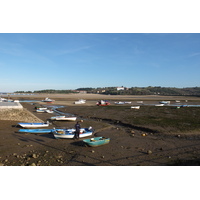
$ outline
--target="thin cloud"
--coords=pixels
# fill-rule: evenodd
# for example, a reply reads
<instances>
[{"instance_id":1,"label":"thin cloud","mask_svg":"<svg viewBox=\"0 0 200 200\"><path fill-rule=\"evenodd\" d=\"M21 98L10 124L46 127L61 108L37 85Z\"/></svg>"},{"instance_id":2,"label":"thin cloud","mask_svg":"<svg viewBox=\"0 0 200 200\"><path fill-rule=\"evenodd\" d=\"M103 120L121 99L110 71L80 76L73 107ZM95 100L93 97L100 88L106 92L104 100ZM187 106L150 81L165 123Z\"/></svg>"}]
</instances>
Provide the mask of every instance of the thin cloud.
<instances>
[{"instance_id":1,"label":"thin cloud","mask_svg":"<svg viewBox=\"0 0 200 200\"><path fill-rule=\"evenodd\" d=\"M200 54L200 52L196 52L196 53L191 54L187 57L192 57L199 56Z\"/></svg>"}]
</instances>

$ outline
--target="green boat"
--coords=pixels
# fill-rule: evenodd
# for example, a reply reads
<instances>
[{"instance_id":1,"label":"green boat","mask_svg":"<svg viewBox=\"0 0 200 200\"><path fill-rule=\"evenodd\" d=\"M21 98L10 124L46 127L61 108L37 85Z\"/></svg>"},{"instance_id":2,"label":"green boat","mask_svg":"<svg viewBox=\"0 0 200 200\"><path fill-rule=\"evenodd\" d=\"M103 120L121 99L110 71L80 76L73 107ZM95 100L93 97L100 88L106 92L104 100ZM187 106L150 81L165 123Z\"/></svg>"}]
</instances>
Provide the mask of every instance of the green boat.
<instances>
[{"instance_id":1,"label":"green boat","mask_svg":"<svg viewBox=\"0 0 200 200\"><path fill-rule=\"evenodd\" d=\"M107 144L110 142L110 138L100 137L93 137L95 138L85 139L83 141L84 143L91 147L95 147Z\"/></svg>"}]
</instances>

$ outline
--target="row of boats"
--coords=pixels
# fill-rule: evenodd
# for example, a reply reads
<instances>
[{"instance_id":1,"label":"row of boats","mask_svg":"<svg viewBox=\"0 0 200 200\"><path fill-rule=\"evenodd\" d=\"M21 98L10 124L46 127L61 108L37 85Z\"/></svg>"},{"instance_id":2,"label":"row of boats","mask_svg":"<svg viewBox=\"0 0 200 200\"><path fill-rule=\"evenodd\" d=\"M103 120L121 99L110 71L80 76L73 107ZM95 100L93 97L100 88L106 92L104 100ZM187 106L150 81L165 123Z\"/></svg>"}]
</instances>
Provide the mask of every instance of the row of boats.
<instances>
[{"instance_id":1,"label":"row of boats","mask_svg":"<svg viewBox=\"0 0 200 200\"><path fill-rule=\"evenodd\" d=\"M47 129L32 129L35 128L41 128L48 127L50 123L48 121L45 123L18 123L19 126L23 128L18 130L19 133L24 133L41 134L52 133L55 138L58 139L73 139L75 134L75 129L63 129L59 128ZM87 146L96 147L96 146L100 146L106 144L107 144L110 142L110 138L100 137L92 137L94 138L84 139L83 141ZM81 128L80 131L79 137L81 138L93 136L94 130L92 127L87 127L89 128Z\"/></svg>"}]
</instances>

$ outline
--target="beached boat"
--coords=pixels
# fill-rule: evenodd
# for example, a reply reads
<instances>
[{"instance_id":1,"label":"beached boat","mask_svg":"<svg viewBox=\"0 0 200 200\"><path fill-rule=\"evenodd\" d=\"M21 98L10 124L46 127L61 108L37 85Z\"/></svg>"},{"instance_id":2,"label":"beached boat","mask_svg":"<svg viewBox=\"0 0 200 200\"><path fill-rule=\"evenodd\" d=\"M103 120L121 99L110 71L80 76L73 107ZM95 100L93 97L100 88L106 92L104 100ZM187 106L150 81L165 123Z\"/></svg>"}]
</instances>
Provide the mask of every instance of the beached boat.
<instances>
[{"instance_id":1,"label":"beached boat","mask_svg":"<svg viewBox=\"0 0 200 200\"><path fill-rule=\"evenodd\" d=\"M41 113L43 113L47 111L42 109L41 109L37 109L36 112Z\"/></svg>"},{"instance_id":2,"label":"beached boat","mask_svg":"<svg viewBox=\"0 0 200 200\"><path fill-rule=\"evenodd\" d=\"M140 109L140 106L131 106L131 109Z\"/></svg>"},{"instance_id":3,"label":"beached boat","mask_svg":"<svg viewBox=\"0 0 200 200\"><path fill-rule=\"evenodd\" d=\"M110 138L100 137L93 137L95 138L85 139L83 141L84 143L91 147L95 147L107 144L110 142Z\"/></svg>"},{"instance_id":4,"label":"beached boat","mask_svg":"<svg viewBox=\"0 0 200 200\"><path fill-rule=\"evenodd\" d=\"M76 121L77 117L73 117L61 116L55 116L50 118L51 120L62 121Z\"/></svg>"},{"instance_id":5,"label":"beached boat","mask_svg":"<svg viewBox=\"0 0 200 200\"><path fill-rule=\"evenodd\" d=\"M161 101L158 103L163 104L170 104L170 101Z\"/></svg>"},{"instance_id":6,"label":"beached boat","mask_svg":"<svg viewBox=\"0 0 200 200\"><path fill-rule=\"evenodd\" d=\"M45 112L50 113L54 113L54 111L52 110L47 110L49 109L45 110Z\"/></svg>"},{"instance_id":7,"label":"beached boat","mask_svg":"<svg viewBox=\"0 0 200 200\"><path fill-rule=\"evenodd\" d=\"M86 102L86 100L82 99L79 100L74 102L74 104L85 104Z\"/></svg>"},{"instance_id":8,"label":"beached boat","mask_svg":"<svg viewBox=\"0 0 200 200\"><path fill-rule=\"evenodd\" d=\"M41 134L46 133L50 133L55 129L19 129L18 132L23 133L30 133L37 134L35 133Z\"/></svg>"},{"instance_id":9,"label":"beached boat","mask_svg":"<svg viewBox=\"0 0 200 200\"><path fill-rule=\"evenodd\" d=\"M101 106L107 106L111 104L106 100L101 100L97 102L96 105Z\"/></svg>"},{"instance_id":10,"label":"beached boat","mask_svg":"<svg viewBox=\"0 0 200 200\"><path fill-rule=\"evenodd\" d=\"M44 127L48 127L49 126L49 122L48 121L45 123L18 123L18 125L24 128L36 128L39 127L37 128Z\"/></svg>"},{"instance_id":11,"label":"beached boat","mask_svg":"<svg viewBox=\"0 0 200 200\"><path fill-rule=\"evenodd\" d=\"M34 107L38 110L47 110L47 107Z\"/></svg>"},{"instance_id":12,"label":"beached boat","mask_svg":"<svg viewBox=\"0 0 200 200\"><path fill-rule=\"evenodd\" d=\"M124 102L118 101L120 102L115 102L115 104L121 105L126 103Z\"/></svg>"},{"instance_id":13,"label":"beached boat","mask_svg":"<svg viewBox=\"0 0 200 200\"><path fill-rule=\"evenodd\" d=\"M53 100L47 97L47 99L46 97L43 101L42 99L42 102L46 102L51 103L56 100Z\"/></svg>"},{"instance_id":14,"label":"beached boat","mask_svg":"<svg viewBox=\"0 0 200 200\"><path fill-rule=\"evenodd\" d=\"M155 106L164 106L166 104L155 104Z\"/></svg>"},{"instance_id":15,"label":"beached boat","mask_svg":"<svg viewBox=\"0 0 200 200\"><path fill-rule=\"evenodd\" d=\"M53 134L56 139L67 139L74 138L75 133L75 129L54 129L54 131L52 131ZM84 137L87 137L92 135L94 131L92 128L93 127L88 127L90 128L82 128L81 127L79 136L80 138Z\"/></svg>"}]
</instances>

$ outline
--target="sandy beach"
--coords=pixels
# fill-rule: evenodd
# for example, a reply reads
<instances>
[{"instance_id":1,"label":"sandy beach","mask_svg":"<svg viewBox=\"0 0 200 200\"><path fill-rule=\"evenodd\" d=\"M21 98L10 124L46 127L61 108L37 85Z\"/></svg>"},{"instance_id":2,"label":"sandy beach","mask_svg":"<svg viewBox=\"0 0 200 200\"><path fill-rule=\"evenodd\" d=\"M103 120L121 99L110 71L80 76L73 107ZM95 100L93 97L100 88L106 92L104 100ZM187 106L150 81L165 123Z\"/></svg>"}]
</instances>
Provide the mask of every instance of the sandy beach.
<instances>
[{"instance_id":1,"label":"sandy beach","mask_svg":"<svg viewBox=\"0 0 200 200\"><path fill-rule=\"evenodd\" d=\"M127 106L117 107L120 110L121 116L117 116L113 111L102 106L97 108L95 104L97 100L104 99L108 99L112 102L123 100L131 100L133 104L140 100L150 101L156 103L162 100L180 100L185 101L185 97L137 96L123 96L89 95L77 95L41 95L33 98L40 100L48 97L56 100L53 104L49 104L42 102L33 105L30 103L21 103L24 108L24 112L20 114L15 115L11 118L0 119L0 164L4 166L159 166L182 165L200 165L200 143L198 131L186 134L186 136L179 133L169 134L163 134L154 132L151 128L135 126L124 122L124 118L133 117L132 112L136 117L139 111L130 111ZM42 113L35 113L35 105L63 105L64 107L58 110L78 116L78 120L83 120L81 127L87 127L91 126L95 129L94 136L103 136L111 138L110 144L94 148L84 146L81 138L77 141L70 139L55 139L52 134L24 134L17 132L20 128L16 126L19 122L34 120L31 122L40 121L46 121L56 114ZM51 123L50 128L57 127L73 128L76 122L60 122L56 121ZM87 104L75 105L74 101L80 99L87 99ZM190 102L198 103L199 98L195 97L186 97ZM14 98L27 99L27 97L18 97Z\"/></svg>"}]
</instances>

